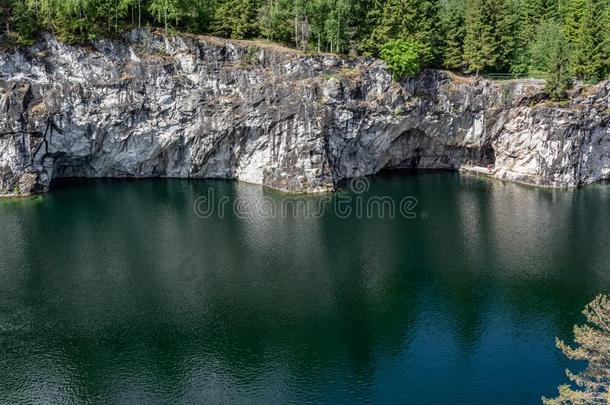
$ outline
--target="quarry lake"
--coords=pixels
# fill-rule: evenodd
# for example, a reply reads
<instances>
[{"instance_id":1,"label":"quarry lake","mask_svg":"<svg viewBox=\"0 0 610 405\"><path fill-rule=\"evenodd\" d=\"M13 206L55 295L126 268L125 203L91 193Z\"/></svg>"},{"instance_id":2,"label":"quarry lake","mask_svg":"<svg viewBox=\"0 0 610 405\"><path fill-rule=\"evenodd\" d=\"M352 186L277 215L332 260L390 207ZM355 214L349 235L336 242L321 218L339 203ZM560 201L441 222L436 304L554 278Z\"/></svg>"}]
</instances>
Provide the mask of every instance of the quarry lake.
<instances>
[{"instance_id":1,"label":"quarry lake","mask_svg":"<svg viewBox=\"0 0 610 405\"><path fill-rule=\"evenodd\" d=\"M580 311L596 294L610 291L610 185L596 185L577 190L542 189L446 172L425 173L392 172L348 183L337 194L294 196L238 182L169 180L93 181L55 186L50 194L0 203L0 403L133 402L145 403L310 402L336 403L367 402L397 402L451 404L539 404L541 396L555 396L558 385L568 382L563 370L578 367L555 348L555 337L571 339L573 324L584 321ZM370 213L366 207L374 197L379 202Z\"/></svg>"}]
</instances>

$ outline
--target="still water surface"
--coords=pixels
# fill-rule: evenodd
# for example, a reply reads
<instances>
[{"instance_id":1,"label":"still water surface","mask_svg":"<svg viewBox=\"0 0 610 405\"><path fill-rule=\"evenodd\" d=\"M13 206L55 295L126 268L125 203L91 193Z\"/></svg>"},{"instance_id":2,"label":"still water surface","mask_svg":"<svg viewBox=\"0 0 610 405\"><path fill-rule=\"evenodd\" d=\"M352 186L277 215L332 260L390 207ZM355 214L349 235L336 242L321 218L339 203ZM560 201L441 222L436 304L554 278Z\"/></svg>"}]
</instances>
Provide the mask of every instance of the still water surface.
<instances>
[{"instance_id":1,"label":"still water surface","mask_svg":"<svg viewBox=\"0 0 610 405\"><path fill-rule=\"evenodd\" d=\"M143 403L208 402L303 402L348 403L354 401L471 404L536 404L542 395L554 395L557 385L565 382L564 368L574 366L554 348L554 337L570 338L572 324L582 321L580 311L597 293L610 291L610 187L596 186L577 191L545 190L447 173L419 174L395 173L371 177L369 190L357 197L386 196L397 202L407 196L416 197L415 218L340 218L330 203L318 219L299 214L279 216L252 214L241 217L226 209L223 217L200 218L192 208L201 195L255 202L264 199L280 205L287 196L257 186L224 181L145 180L139 181L99 181L55 189L51 194L27 200L0 201L0 402L139 402ZM345 191L329 197L306 197L307 205L314 206L323 198L355 197L356 193Z\"/></svg>"}]
</instances>

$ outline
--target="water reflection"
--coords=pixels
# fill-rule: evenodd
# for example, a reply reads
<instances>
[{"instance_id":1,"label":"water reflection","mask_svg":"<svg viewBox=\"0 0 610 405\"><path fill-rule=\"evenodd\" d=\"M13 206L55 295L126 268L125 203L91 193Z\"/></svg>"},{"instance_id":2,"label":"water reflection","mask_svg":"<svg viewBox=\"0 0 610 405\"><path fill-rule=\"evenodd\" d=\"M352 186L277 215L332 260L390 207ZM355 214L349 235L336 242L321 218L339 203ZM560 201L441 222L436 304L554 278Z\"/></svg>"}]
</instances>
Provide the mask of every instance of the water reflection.
<instances>
[{"instance_id":1,"label":"water reflection","mask_svg":"<svg viewBox=\"0 0 610 405\"><path fill-rule=\"evenodd\" d=\"M93 182L81 187L59 189L35 203L0 204L0 299L0 398L15 401L234 401L239 400L348 402L354 400L466 403L520 403L537 401L541 395L551 395L562 381L566 364L554 348L554 336L567 337L583 305L598 292L609 290L608 188L596 187L577 191L545 190L447 173L416 175L394 173L375 177L365 196L416 197L430 218L339 219L329 207L320 218L252 216L201 219L192 211L196 199L212 188L218 197L283 200L287 196L255 186L221 181L183 181ZM315 206L318 197L307 197L306 202Z\"/></svg>"}]
</instances>

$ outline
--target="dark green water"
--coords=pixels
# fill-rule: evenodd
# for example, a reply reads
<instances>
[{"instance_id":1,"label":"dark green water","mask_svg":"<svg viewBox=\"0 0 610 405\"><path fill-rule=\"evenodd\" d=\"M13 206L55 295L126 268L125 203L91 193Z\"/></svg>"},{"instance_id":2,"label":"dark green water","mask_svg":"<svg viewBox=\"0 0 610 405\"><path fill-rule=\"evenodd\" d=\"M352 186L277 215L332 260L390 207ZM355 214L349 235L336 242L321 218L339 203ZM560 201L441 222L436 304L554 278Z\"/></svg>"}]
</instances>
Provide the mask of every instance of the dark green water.
<instances>
[{"instance_id":1,"label":"dark green water","mask_svg":"<svg viewBox=\"0 0 610 405\"><path fill-rule=\"evenodd\" d=\"M134 182L107 181L56 189L53 193L32 200L0 201L0 402L139 402L146 403L205 402L303 402L348 403L352 401L485 404L536 404L542 395L554 395L557 385L565 382L564 368L574 366L554 348L555 335L568 339L584 305L598 293L610 291L610 187L596 186L577 191L552 191L443 173L419 175L399 173L371 178L370 190L359 197L388 196L395 202L406 196L416 197L415 218L341 218L329 204L320 218L286 215L273 217L255 212L241 219L229 209L223 217L199 218L192 209L197 198L214 190L214 197L280 203L288 197L256 186L222 181L145 180ZM326 197L307 197L310 208ZM342 192L331 198L355 197L356 193Z\"/></svg>"}]
</instances>

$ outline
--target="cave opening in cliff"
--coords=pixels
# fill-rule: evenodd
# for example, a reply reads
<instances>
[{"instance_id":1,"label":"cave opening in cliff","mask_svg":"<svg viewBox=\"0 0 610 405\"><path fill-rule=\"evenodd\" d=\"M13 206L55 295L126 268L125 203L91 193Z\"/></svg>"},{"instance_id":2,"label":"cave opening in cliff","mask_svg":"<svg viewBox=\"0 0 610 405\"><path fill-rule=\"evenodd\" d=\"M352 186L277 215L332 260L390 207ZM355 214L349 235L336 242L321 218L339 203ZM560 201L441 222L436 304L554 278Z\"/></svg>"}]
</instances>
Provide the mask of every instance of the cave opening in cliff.
<instances>
[{"instance_id":1,"label":"cave opening in cliff","mask_svg":"<svg viewBox=\"0 0 610 405\"><path fill-rule=\"evenodd\" d=\"M446 137L447 142L443 142L443 138L430 136L420 129L413 128L403 132L395 138L388 148L384 158L385 163L381 170L458 170L464 167L478 167L488 169L494 168L495 163L495 152L491 144L486 144L482 146L462 146L451 136Z\"/></svg>"}]
</instances>

